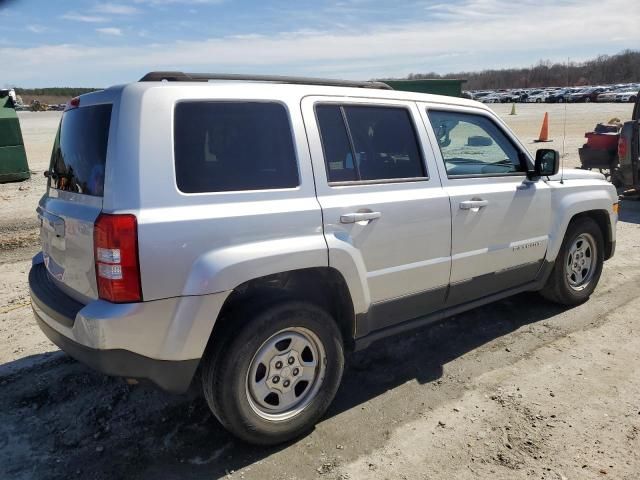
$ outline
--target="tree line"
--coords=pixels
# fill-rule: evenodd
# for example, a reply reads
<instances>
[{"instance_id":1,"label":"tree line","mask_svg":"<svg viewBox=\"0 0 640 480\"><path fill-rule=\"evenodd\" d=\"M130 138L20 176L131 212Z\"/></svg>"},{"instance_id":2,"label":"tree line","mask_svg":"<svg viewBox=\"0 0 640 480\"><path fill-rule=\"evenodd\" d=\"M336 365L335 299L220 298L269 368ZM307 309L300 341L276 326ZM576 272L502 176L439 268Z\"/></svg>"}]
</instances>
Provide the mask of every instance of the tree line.
<instances>
[{"instance_id":1,"label":"tree line","mask_svg":"<svg viewBox=\"0 0 640 480\"><path fill-rule=\"evenodd\" d=\"M39 88L20 88L16 87L15 90L16 94L22 96L62 96L71 98L98 90L95 88L77 88L61 87Z\"/></svg>"},{"instance_id":2,"label":"tree line","mask_svg":"<svg viewBox=\"0 0 640 480\"><path fill-rule=\"evenodd\" d=\"M494 69L477 72L463 72L451 73L443 75L432 72L424 73L411 73L405 79L415 80L422 79L466 79L464 89L473 90L518 88L553 87L591 85L605 85L610 84L640 82L640 51L626 50L614 55L600 55L593 59L581 62L554 63L548 60L542 60L533 66L525 68ZM98 90L94 88L84 88L52 87L50 88L15 88L16 94L24 96L62 96L70 98Z\"/></svg>"},{"instance_id":3,"label":"tree line","mask_svg":"<svg viewBox=\"0 0 640 480\"><path fill-rule=\"evenodd\" d=\"M477 72L461 72L442 75L431 72L425 73L410 74L407 79L416 79L438 78L447 79L465 79L464 89L472 90L518 88L552 87L594 85L640 82L640 51L626 50L614 55L600 55L593 59L582 62L574 62L556 63L546 60L527 68L494 69Z\"/></svg>"}]
</instances>

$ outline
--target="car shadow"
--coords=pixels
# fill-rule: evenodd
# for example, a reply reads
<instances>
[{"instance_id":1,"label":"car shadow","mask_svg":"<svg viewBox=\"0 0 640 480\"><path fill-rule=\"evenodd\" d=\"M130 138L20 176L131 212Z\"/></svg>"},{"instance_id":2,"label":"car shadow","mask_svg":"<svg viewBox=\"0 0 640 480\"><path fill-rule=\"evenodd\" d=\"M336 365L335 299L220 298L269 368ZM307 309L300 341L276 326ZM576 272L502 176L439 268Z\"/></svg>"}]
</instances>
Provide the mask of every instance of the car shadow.
<instances>
[{"instance_id":1,"label":"car shadow","mask_svg":"<svg viewBox=\"0 0 640 480\"><path fill-rule=\"evenodd\" d=\"M31 358L16 362L27 362L27 367L0 378L5 393L0 401L0 436L9 447L14 441L18 431L27 436L29 447L22 455L0 445L0 465L4 464L11 475L27 471L39 478L57 478L66 474L95 478L218 478L267 458L280 450L297 447L294 443L268 448L250 446L235 439L217 423L195 385L187 395L173 396L149 387L132 387L119 380L103 376L64 355L50 355L45 359ZM323 421L364 404L376 397L411 380L424 384L440 380L443 374L443 365L524 326L545 320L562 312L563 308L545 301L535 294L525 293L454 317L410 333L377 342L366 350L351 354L340 390ZM16 371L5 366L4 372Z\"/></svg>"}]
</instances>

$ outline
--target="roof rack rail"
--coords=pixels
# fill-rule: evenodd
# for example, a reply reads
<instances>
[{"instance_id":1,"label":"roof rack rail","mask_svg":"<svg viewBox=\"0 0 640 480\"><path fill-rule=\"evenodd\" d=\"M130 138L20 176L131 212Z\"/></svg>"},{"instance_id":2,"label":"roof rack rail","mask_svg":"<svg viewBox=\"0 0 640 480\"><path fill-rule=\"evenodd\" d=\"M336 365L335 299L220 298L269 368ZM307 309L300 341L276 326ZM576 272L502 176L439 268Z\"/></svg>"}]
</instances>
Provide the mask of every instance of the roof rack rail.
<instances>
[{"instance_id":1,"label":"roof rack rail","mask_svg":"<svg viewBox=\"0 0 640 480\"><path fill-rule=\"evenodd\" d=\"M192 82L206 82L212 80L241 81L268 82L276 83L314 85L365 88L393 90L390 86L382 82L376 81L357 81L299 77L295 77L271 75L220 74L212 73L187 73L175 71L156 71L145 74L139 81L142 82L161 81Z\"/></svg>"}]
</instances>

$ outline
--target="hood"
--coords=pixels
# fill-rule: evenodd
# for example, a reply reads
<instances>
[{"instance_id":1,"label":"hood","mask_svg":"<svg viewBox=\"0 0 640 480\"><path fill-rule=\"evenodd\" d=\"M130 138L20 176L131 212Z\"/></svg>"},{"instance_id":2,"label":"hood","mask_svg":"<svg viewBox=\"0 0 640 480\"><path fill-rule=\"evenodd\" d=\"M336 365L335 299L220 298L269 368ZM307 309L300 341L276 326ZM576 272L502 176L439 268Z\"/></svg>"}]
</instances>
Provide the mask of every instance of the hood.
<instances>
[{"instance_id":1,"label":"hood","mask_svg":"<svg viewBox=\"0 0 640 480\"><path fill-rule=\"evenodd\" d=\"M587 170L571 168L565 168L564 171L560 170L556 175L549 177L551 181L559 181L561 177L565 180L585 179L586 180L605 180L605 176L599 172L595 172Z\"/></svg>"}]
</instances>

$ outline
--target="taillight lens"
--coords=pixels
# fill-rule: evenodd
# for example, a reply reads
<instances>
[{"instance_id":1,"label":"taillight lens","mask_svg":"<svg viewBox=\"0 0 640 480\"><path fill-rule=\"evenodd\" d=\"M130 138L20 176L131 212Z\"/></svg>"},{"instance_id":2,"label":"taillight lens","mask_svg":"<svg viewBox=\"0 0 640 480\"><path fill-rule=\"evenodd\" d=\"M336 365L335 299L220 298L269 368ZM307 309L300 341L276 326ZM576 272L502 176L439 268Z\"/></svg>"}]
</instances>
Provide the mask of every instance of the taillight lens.
<instances>
[{"instance_id":1,"label":"taillight lens","mask_svg":"<svg viewBox=\"0 0 640 480\"><path fill-rule=\"evenodd\" d=\"M627 154L628 147L627 143L627 139L623 137L622 136L619 140L618 145L618 155L619 159L625 158Z\"/></svg>"},{"instance_id":2,"label":"taillight lens","mask_svg":"<svg viewBox=\"0 0 640 480\"><path fill-rule=\"evenodd\" d=\"M130 214L100 214L95 222L94 229L95 261L96 273L99 297L110 302L119 303L136 302L142 300L137 243L137 220L135 216Z\"/></svg>"}]
</instances>

